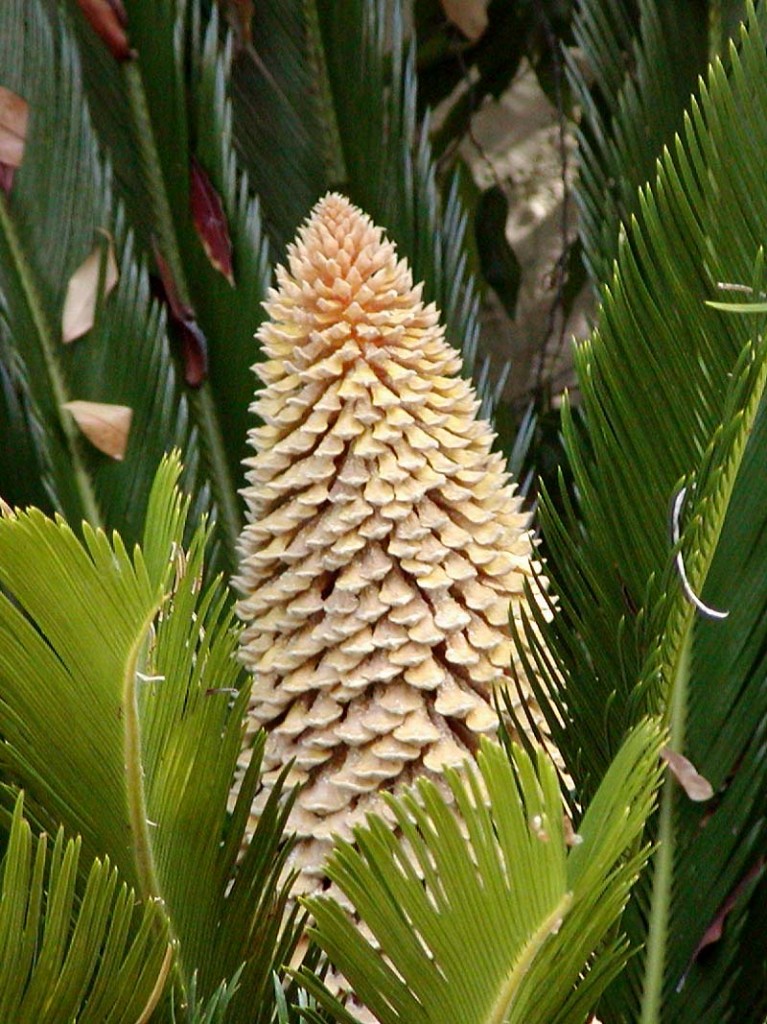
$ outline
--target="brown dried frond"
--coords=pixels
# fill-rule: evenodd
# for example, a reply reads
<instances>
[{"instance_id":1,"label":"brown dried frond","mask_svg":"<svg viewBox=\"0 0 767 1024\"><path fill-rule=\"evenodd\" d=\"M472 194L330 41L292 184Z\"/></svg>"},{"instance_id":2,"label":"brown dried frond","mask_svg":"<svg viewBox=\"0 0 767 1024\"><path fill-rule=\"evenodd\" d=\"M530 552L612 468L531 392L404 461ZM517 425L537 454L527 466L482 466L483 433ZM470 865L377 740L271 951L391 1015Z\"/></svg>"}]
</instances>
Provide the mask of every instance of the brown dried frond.
<instances>
[{"instance_id":1,"label":"brown dried frond","mask_svg":"<svg viewBox=\"0 0 767 1024\"><path fill-rule=\"evenodd\" d=\"M255 368L265 385L252 408L264 423L249 433L255 455L246 461L249 522L241 536L238 613L245 623L240 656L255 678L250 712L252 727L269 729L265 767L267 786L287 761L296 759L291 781L304 783L290 821L298 836L299 892L316 886L334 832L346 838L369 810L385 811L376 794L464 760L482 735L497 729L492 687L510 683L511 644L508 620L524 603L523 581L531 578L532 538L500 455L490 451L495 436L487 422L477 418L478 402L470 385L460 377L461 358L445 341L434 305L424 305L407 264L372 221L341 195L330 194L318 203L278 272L259 337L268 360Z\"/></svg>"}]
</instances>

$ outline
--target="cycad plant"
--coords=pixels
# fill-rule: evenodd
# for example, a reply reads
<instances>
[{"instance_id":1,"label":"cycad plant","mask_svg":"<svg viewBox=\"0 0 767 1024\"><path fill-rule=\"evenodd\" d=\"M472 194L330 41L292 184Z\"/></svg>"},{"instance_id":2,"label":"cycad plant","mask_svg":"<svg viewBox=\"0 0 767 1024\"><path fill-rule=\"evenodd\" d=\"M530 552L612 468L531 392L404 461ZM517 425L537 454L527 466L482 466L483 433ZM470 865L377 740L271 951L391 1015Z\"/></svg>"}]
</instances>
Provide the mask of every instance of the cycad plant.
<instances>
[{"instance_id":1,"label":"cycad plant","mask_svg":"<svg viewBox=\"0 0 767 1024\"><path fill-rule=\"evenodd\" d=\"M434 5L376 2L8 0L0 6L0 586L0 1019L4 1021L379 1022L640 1022L765 1020L764 895L764 483L763 198L767 74L761 6L583 1L569 18L557 5L489 4L488 25L523 40L541 81L561 71L554 98L577 98L582 246L600 303L592 335L575 349L580 405L564 404L562 487L540 492L540 565L503 469L510 452L490 454L494 377L477 362L479 270L488 270L482 235L468 237L470 189L449 167L447 138L466 115L466 103L441 123L437 166L417 85L440 97L439 61L455 60L487 96L514 72L488 36L466 43ZM548 62L541 56L554 25L580 48ZM310 863L315 894L301 903L290 866ZM344 1007L323 983L328 971L344 977L351 996ZM284 249L327 192L294 249ZM228 579L240 587L239 626ZM478 379L477 401L458 371Z\"/></svg>"}]
</instances>

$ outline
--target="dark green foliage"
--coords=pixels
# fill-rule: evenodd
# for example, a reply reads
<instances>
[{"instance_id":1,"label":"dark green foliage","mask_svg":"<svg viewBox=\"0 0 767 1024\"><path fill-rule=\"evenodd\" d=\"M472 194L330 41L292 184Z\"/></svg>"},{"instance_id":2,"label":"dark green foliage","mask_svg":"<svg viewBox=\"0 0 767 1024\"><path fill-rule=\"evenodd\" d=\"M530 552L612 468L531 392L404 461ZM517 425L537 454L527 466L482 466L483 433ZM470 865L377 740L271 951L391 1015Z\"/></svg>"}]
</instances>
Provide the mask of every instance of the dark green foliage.
<instances>
[{"instance_id":1,"label":"dark green foliage","mask_svg":"<svg viewBox=\"0 0 767 1024\"><path fill-rule=\"evenodd\" d=\"M750 38L742 37L742 54L728 53L730 76L718 65L685 119L683 135L660 159L653 188L643 190L618 253L616 271L603 291L597 330L576 352L585 428L579 432L569 411L565 418L565 443L579 501L560 515L548 499L543 506L543 526L560 613L543 631L551 654L538 659L550 689L549 718L580 798L587 798L613 758L618 740L649 709L663 710L671 727L671 748L684 752L717 792L711 804L693 805L678 787L665 791L654 890L641 888L626 920L635 941L649 942L648 961L638 956L616 983L600 1015L608 1023L637 1015L644 985L649 992L660 982L642 977L643 965L660 954L662 1020L759 1020L760 995L732 1018L739 967L745 955L736 936L747 919L737 908L725 926L725 938L693 960L698 944L728 898L760 862L767 840L763 830L765 775L762 729L764 706L763 627L766 599L759 568L765 501L759 469L765 427L760 402L765 376L763 318L730 315L707 308L706 301L723 297L717 281L761 286L761 195L752 175L766 158L761 87L767 73L758 20L752 16ZM692 586L709 606L732 610L726 621L713 621L697 614L683 596L669 536L669 503L684 483L687 487L681 548ZM739 894L742 909L757 878ZM668 924L667 937L654 922L654 914ZM682 652L690 645L689 670Z\"/></svg>"},{"instance_id":2,"label":"dark green foliage","mask_svg":"<svg viewBox=\"0 0 767 1024\"><path fill-rule=\"evenodd\" d=\"M135 62L115 62L79 11L72 10L95 124L112 160L116 182L143 248L157 278L162 277L156 254L165 261L181 302L203 336L209 372L200 387L187 388L188 403L198 432L201 456L216 500L227 569L234 566L234 542L241 526L241 508L237 494L250 420L246 411L254 388L250 368L257 354L253 335L262 317L260 307L270 276L256 202L249 195L247 180L235 166L231 133L231 113L226 93L227 53L220 45L216 17L206 27L190 8L186 15L173 0L151 5L135 1L126 5L129 39L139 55ZM233 249L233 285L209 261L194 226L190 205L191 160L196 159L221 198ZM181 375L185 376L179 331L170 330Z\"/></svg>"},{"instance_id":3,"label":"dark green foliage","mask_svg":"<svg viewBox=\"0 0 767 1024\"><path fill-rule=\"evenodd\" d=\"M588 63L586 73L571 63L571 84L583 109L579 139L579 182L577 196L585 261L595 285L609 279L621 228L638 209L638 188L654 178L656 159L681 127L682 116L715 48L709 42L709 4L704 0L682 0L672 3L637 0L603 0L593 3L580 1L574 23L574 37Z\"/></svg>"},{"instance_id":4,"label":"dark green foliage","mask_svg":"<svg viewBox=\"0 0 767 1024\"><path fill-rule=\"evenodd\" d=\"M337 133L334 110L329 96L314 0L269 0L260 4L252 42L235 48L232 77L235 146L260 200L275 258L283 260L285 249L311 207L328 188L338 185L343 172L337 165Z\"/></svg>"},{"instance_id":5,"label":"dark green foliage","mask_svg":"<svg viewBox=\"0 0 767 1024\"><path fill-rule=\"evenodd\" d=\"M187 400L182 394L159 307L151 301L148 279L121 210L114 201L108 169L98 160L98 146L88 117L76 53L65 25L50 23L40 3L3 5L0 44L6 83L25 96L32 112L23 166L16 173L10 197L0 196L4 220L0 234L2 287L6 346L14 344L6 364L19 404L36 428L27 435L30 462L15 469L21 492L7 491L6 500L20 503L25 497L24 479L41 476L51 505L77 525L83 519L121 529L129 542L141 536L150 484L162 453L176 445L184 454L187 484L199 495L198 512L208 506L210 499ZM102 230L113 235L121 279L87 338L66 346L61 342L61 318L68 279L90 252ZM128 405L133 408L133 422L125 459L120 465L93 450L79 435L62 403L75 398ZM24 446L11 449L18 464Z\"/></svg>"}]
</instances>

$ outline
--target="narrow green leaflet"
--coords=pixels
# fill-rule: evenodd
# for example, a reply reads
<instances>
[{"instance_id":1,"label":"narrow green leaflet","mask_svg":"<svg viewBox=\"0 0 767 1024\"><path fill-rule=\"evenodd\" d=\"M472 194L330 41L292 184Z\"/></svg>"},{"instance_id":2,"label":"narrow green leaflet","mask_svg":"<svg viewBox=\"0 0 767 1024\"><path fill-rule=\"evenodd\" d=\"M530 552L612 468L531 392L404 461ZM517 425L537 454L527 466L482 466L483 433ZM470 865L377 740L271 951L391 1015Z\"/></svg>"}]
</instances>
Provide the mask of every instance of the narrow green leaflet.
<instances>
[{"instance_id":1,"label":"narrow green leaflet","mask_svg":"<svg viewBox=\"0 0 767 1024\"><path fill-rule=\"evenodd\" d=\"M194 302L209 343L210 388L213 394L235 489L243 483L242 461L249 453L246 434L253 425L253 417L249 410L256 382L251 366L261 356L254 335L264 315L261 304L271 283L272 271L261 221L261 198L254 199L251 194L252 185L235 160L231 106L229 98L233 42L229 35L223 47L219 22L213 15L205 28L198 27L191 40L196 88L189 101L194 153L220 195L231 238L235 288L212 266L197 238L189 239L184 255Z\"/></svg>"},{"instance_id":2,"label":"narrow green leaflet","mask_svg":"<svg viewBox=\"0 0 767 1024\"><path fill-rule=\"evenodd\" d=\"M82 835L83 865L105 855L143 901L162 900L174 949L172 979L184 1007L194 978L198 1002L208 1003L224 983L231 1004L227 1021L269 1022L273 1004L272 974L289 961L299 934L296 910L286 911L287 889L281 877L289 846L281 839L290 804L277 785L266 804L253 837L245 844L245 831L258 782L263 741L256 744L238 771L243 717L250 688L234 657L237 641L226 592L219 581L203 587L205 528L198 529L188 550L182 544L189 501L175 489L182 468L175 457L162 463L149 499L144 549L129 555L120 541L85 527L83 543L62 520L52 521L34 509L0 518L0 734L0 774L25 789L31 815L53 833L61 822L69 833ZM234 801L229 793L237 776L239 793Z\"/></svg>"},{"instance_id":3,"label":"narrow green leaflet","mask_svg":"<svg viewBox=\"0 0 767 1024\"><path fill-rule=\"evenodd\" d=\"M51 478L45 460L46 445L41 433L42 420L32 401L24 363L13 348L7 322L0 311L0 434L6 441L3 458L0 462L0 494L12 497L20 505L34 504L50 512L55 506L55 482Z\"/></svg>"},{"instance_id":4,"label":"narrow green leaflet","mask_svg":"<svg viewBox=\"0 0 767 1024\"><path fill-rule=\"evenodd\" d=\"M568 847L560 790L552 763L540 750L535 761L516 746L509 761L502 748L485 741L478 757L479 772L446 774L455 805L430 781L422 781L410 794L388 800L397 820L399 837L375 815L354 834L358 845L339 844L329 859L328 871L376 942L363 938L339 903L317 896L305 901L317 924L311 932L381 1024L423 1024L458 1019L464 1024L584 1022L606 984L627 959L627 945L614 928L648 851L639 841L659 782L661 729L648 719L626 739ZM323 990L304 976L317 995Z\"/></svg>"},{"instance_id":5,"label":"narrow green leaflet","mask_svg":"<svg viewBox=\"0 0 767 1024\"><path fill-rule=\"evenodd\" d=\"M231 80L235 147L261 202L265 224L275 257L282 259L287 245L294 239L298 227L318 198L331 187L338 187L344 169L337 166L338 132L328 95L317 18L315 0L261 0L250 25L250 40L241 40L234 53Z\"/></svg>"},{"instance_id":6,"label":"narrow green leaflet","mask_svg":"<svg viewBox=\"0 0 767 1024\"><path fill-rule=\"evenodd\" d=\"M208 1000L197 999L197 974L193 975L189 988L188 999L188 1007L185 1018L182 1010L178 1016L189 1024L222 1024L226 1019L232 997L239 987L240 976L238 971L233 978L228 981L223 981ZM172 1012L174 1024L178 1019L173 1005Z\"/></svg>"},{"instance_id":7,"label":"narrow green leaflet","mask_svg":"<svg viewBox=\"0 0 767 1024\"><path fill-rule=\"evenodd\" d=\"M43 478L50 505L77 527L83 518L95 526L118 527L129 544L140 539L151 481L163 452L176 445L184 454L187 486L199 497L199 510L209 505L187 404L180 392L160 311L151 300L147 276L135 254L133 238L113 197L108 170L100 160L85 101L76 50L64 25L50 21L43 0L11 0L0 7L0 61L4 86L23 96L29 106L29 129L21 167L17 169L9 195L0 194L0 299L4 360L13 399L26 412L29 425L26 475L19 466L17 477ZM96 323L86 335L67 345L62 342L62 316L69 279L107 232L114 240L119 279L115 288L96 308ZM72 400L124 405L133 411L124 459L117 461L97 450L83 437L64 404ZM22 484L19 491L7 491L3 496L14 504L35 496ZM15 445L13 458L17 460L22 449Z\"/></svg>"},{"instance_id":8,"label":"narrow green leaflet","mask_svg":"<svg viewBox=\"0 0 767 1024\"><path fill-rule=\"evenodd\" d=\"M23 815L23 795L16 800L7 851L0 867L0 1019L18 1024L57 1024L76 1019L81 1024L115 1024L146 1019L160 1000L167 981L172 954L164 911L157 900L140 905L107 860L93 861L81 892L77 885L81 846L79 840L65 841L62 828L50 849L46 835L35 838Z\"/></svg>"}]
</instances>

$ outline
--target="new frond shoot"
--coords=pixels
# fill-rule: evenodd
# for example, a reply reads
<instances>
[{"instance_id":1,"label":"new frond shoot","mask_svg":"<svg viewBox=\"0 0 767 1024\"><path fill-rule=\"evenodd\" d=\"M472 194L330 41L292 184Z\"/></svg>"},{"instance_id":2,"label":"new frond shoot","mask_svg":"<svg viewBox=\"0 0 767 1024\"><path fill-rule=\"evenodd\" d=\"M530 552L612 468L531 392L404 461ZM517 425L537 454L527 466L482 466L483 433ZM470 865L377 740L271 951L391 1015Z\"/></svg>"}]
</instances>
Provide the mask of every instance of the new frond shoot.
<instances>
[{"instance_id":1,"label":"new frond shoot","mask_svg":"<svg viewBox=\"0 0 767 1024\"><path fill-rule=\"evenodd\" d=\"M380 1024L437 1024L448 1020L469 1024L537 1024L585 1022L610 979L621 969L629 949L615 927L649 849L641 841L645 821L652 810L661 769L658 753L663 736L656 722L645 720L628 736L574 834L565 818L555 767L541 749L533 760L516 744L509 758L498 745L483 737L476 765L447 770L449 795L425 778L404 795L385 799L402 837L398 838L381 816L373 815L354 833L355 845L339 842L328 861L327 873L343 894L342 902L320 895L304 900L316 923L312 933ZM308 971L301 974L308 987L343 1021L344 1016ZM350 917L349 906L358 917L364 930Z\"/></svg>"}]
</instances>

